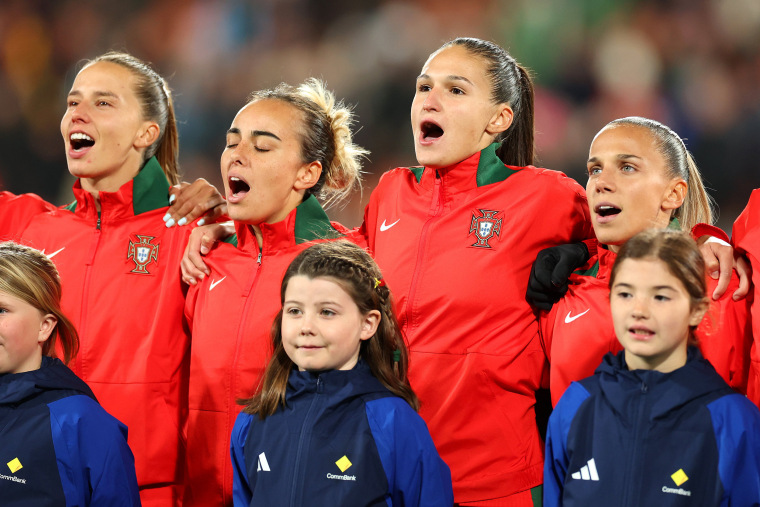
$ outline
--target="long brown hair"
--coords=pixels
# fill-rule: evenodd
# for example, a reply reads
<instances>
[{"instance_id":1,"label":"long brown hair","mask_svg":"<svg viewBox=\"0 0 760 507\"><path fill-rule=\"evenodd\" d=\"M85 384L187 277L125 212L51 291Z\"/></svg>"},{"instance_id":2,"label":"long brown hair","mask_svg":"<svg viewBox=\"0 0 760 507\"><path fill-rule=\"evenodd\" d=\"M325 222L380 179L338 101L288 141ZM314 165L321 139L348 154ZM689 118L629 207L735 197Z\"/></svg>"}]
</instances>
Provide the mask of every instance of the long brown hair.
<instances>
[{"instance_id":1,"label":"long brown hair","mask_svg":"<svg viewBox=\"0 0 760 507\"><path fill-rule=\"evenodd\" d=\"M408 352L397 319L393 310L390 291L384 284L380 270L370 255L363 248L344 240L316 243L302 252L295 258L286 271L281 286L281 304L283 300L288 283L292 277L300 275L310 278L327 277L339 284L350 296L363 315L375 309L380 312L381 318L375 335L361 342L359 355L368 365L372 373L389 391L407 401L416 411L419 407L419 401L407 380ZM246 413L259 415L262 419L275 413L279 406L284 405L288 378L295 365L285 352L281 335L282 315L281 309L273 323L272 334L273 355L265 371L261 384L254 397L242 401Z\"/></svg>"},{"instance_id":2,"label":"long brown hair","mask_svg":"<svg viewBox=\"0 0 760 507\"><path fill-rule=\"evenodd\" d=\"M158 123L160 130L157 140L145 151L143 163L155 155L171 185L179 184L179 163L178 158L179 140L172 95L167 83L149 64L130 54L112 51L97 57L87 62L86 66L99 62L108 62L118 64L132 72L136 79L136 86L135 93L142 106L142 118Z\"/></svg>"},{"instance_id":3,"label":"long brown hair","mask_svg":"<svg viewBox=\"0 0 760 507\"><path fill-rule=\"evenodd\" d=\"M22 300L45 314L53 314L57 319L57 323L49 338L42 345L42 355L55 357L55 347L56 339L60 344L64 355L63 360L66 364L76 355L79 345L78 333L72 323L61 311L61 297L62 293L60 276L54 264L43 254L35 249L12 242L2 242L0 246L0 291Z\"/></svg>"},{"instance_id":4,"label":"long brown hair","mask_svg":"<svg viewBox=\"0 0 760 507\"><path fill-rule=\"evenodd\" d=\"M513 123L508 129L500 134L495 141L502 143L496 154L505 164L520 167L534 164L535 155L534 134L534 88L530 71L517 62L504 48L492 42L476 38L460 37L445 43L436 53L448 47L459 46L476 56L484 59L487 63L487 73L491 83L491 98L494 104L506 103L512 108L514 115Z\"/></svg>"}]
</instances>

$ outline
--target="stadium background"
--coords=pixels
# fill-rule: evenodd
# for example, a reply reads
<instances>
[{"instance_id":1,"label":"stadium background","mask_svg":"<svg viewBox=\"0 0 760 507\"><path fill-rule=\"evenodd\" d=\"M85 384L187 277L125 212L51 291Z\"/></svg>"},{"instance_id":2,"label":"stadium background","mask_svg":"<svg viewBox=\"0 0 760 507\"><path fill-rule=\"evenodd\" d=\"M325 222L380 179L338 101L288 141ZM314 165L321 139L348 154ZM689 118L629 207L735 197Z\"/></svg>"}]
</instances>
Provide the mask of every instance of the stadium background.
<instances>
[{"instance_id":1,"label":"stadium background","mask_svg":"<svg viewBox=\"0 0 760 507\"><path fill-rule=\"evenodd\" d=\"M219 158L229 124L250 91L284 81L295 84L312 75L323 78L339 97L354 105L358 118L357 142L371 150L363 196L356 195L344 209L331 209L329 214L349 226L360 224L363 207L380 174L394 166L415 164L409 114L416 76L429 53L451 37L467 35L490 39L500 44L535 72L539 165L564 171L585 185L585 161L592 136L608 121L626 115L645 115L668 124L685 138L720 209L719 225L728 230L754 188L760 187L760 2L756 0L323 0L117 0L1 0L0 5L0 187L15 192L35 192L58 205L70 200L71 179L67 172L59 126L69 86L81 61L111 49L125 50L153 63L173 88L180 131L181 170L187 181L202 175L220 187Z\"/></svg>"}]
</instances>

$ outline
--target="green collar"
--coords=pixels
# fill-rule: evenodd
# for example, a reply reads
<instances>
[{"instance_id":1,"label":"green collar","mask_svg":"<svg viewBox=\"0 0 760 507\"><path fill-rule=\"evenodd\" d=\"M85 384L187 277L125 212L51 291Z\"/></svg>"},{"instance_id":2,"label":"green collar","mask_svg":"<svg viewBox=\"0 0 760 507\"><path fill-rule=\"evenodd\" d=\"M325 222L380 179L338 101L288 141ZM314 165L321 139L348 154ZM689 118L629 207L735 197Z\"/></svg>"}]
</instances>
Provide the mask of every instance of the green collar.
<instances>
[{"instance_id":1,"label":"green collar","mask_svg":"<svg viewBox=\"0 0 760 507\"><path fill-rule=\"evenodd\" d=\"M477 170L477 186L479 187L503 181L518 171L507 167L496 154L496 150L500 147L500 143L493 143L482 150Z\"/></svg>"},{"instance_id":2,"label":"green collar","mask_svg":"<svg viewBox=\"0 0 760 507\"><path fill-rule=\"evenodd\" d=\"M164 207L169 205L168 196L169 182L163 170L155 157L152 157L132 180L133 184L132 191L133 213L136 215ZM76 200L64 208L72 212L76 210ZM124 187L122 186L119 191Z\"/></svg>"},{"instance_id":3,"label":"green collar","mask_svg":"<svg viewBox=\"0 0 760 507\"><path fill-rule=\"evenodd\" d=\"M333 228L327 215L314 195L309 195L296 209L296 213L294 230L295 240L297 244L319 239L334 239L342 236L338 231Z\"/></svg>"},{"instance_id":4,"label":"green collar","mask_svg":"<svg viewBox=\"0 0 760 507\"><path fill-rule=\"evenodd\" d=\"M133 180L133 209L135 215L161 208L169 205L168 198L168 190L170 186L169 182L163 170L155 157L151 157L139 173Z\"/></svg>"},{"instance_id":5,"label":"green collar","mask_svg":"<svg viewBox=\"0 0 760 507\"><path fill-rule=\"evenodd\" d=\"M476 185L480 187L503 181L518 171L507 167L496 154L496 150L500 147L500 143L492 143L492 144L481 150L476 175ZM418 184L420 182L424 171L424 167L409 167L410 171L414 174ZM464 164L476 155L474 155L456 165Z\"/></svg>"}]
</instances>

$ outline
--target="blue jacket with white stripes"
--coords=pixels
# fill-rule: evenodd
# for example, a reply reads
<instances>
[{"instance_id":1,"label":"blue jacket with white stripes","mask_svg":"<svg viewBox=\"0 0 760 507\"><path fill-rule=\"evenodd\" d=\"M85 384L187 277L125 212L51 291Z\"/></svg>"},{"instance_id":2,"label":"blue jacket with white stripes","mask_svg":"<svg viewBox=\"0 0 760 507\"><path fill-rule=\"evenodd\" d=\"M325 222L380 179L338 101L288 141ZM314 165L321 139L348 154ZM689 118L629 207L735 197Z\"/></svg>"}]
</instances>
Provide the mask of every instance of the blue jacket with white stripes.
<instances>
[{"instance_id":1,"label":"blue jacket with white stripes","mask_svg":"<svg viewBox=\"0 0 760 507\"><path fill-rule=\"evenodd\" d=\"M453 496L449 467L439 457L423 420L404 400L393 395L372 375L368 366L361 359L352 370L316 373L293 371L289 378L285 407L280 407L275 414L262 420L258 416L242 413L237 418L231 437L231 451L233 467L233 500L235 506L263 505L406 506L452 506Z\"/></svg>"},{"instance_id":2,"label":"blue jacket with white stripes","mask_svg":"<svg viewBox=\"0 0 760 507\"><path fill-rule=\"evenodd\" d=\"M706 506L760 506L760 411L743 396L732 391L695 347L689 347L686 365L668 374L647 370L627 370L623 350L615 356L607 354L593 376L571 385L559 401L550 418L547 434L544 476L544 506L631 506L654 505L659 507L695 505Z\"/></svg>"},{"instance_id":3,"label":"blue jacket with white stripes","mask_svg":"<svg viewBox=\"0 0 760 507\"><path fill-rule=\"evenodd\" d=\"M127 444L127 429L123 424L108 414L98 403L89 387L58 359L43 357L40 369L21 373L0 375L0 496L3 507L18 506L77 506L84 507L92 505L125 506L140 506L133 456Z\"/></svg>"}]
</instances>

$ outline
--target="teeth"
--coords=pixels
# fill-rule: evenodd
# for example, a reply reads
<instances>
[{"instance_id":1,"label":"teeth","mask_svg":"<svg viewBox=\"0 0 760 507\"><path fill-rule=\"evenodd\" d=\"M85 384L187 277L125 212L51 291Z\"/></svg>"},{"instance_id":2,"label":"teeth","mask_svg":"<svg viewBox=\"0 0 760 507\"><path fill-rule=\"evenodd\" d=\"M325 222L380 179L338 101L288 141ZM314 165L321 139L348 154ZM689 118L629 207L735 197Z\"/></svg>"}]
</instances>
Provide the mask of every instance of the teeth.
<instances>
[{"instance_id":1,"label":"teeth","mask_svg":"<svg viewBox=\"0 0 760 507\"><path fill-rule=\"evenodd\" d=\"M78 132L70 135L70 139L73 140L78 140L95 141L91 137L83 133Z\"/></svg>"},{"instance_id":2,"label":"teeth","mask_svg":"<svg viewBox=\"0 0 760 507\"><path fill-rule=\"evenodd\" d=\"M606 210L615 209L611 206L600 206L599 209L602 210Z\"/></svg>"},{"instance_id":3,"label":"teeth","mask_svg":"<svg viewBox=\"0 0 760 507\"><path fill-rule=\"evenodd\" d=\"M237 177L232 176L231 178L230 176L230 181L231 181L237 182L242 181Z\"/></svg>"}]
</instances>

